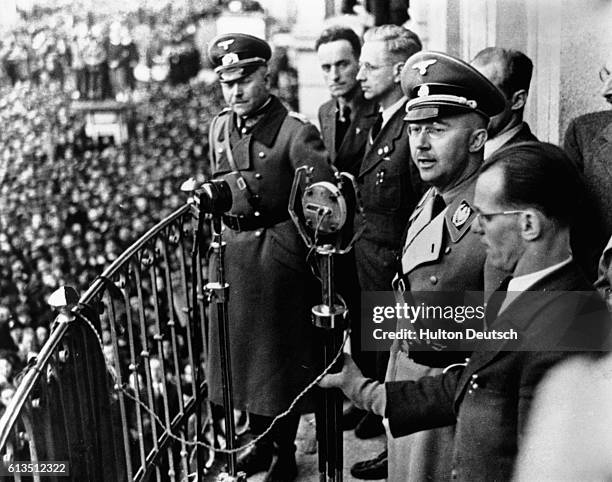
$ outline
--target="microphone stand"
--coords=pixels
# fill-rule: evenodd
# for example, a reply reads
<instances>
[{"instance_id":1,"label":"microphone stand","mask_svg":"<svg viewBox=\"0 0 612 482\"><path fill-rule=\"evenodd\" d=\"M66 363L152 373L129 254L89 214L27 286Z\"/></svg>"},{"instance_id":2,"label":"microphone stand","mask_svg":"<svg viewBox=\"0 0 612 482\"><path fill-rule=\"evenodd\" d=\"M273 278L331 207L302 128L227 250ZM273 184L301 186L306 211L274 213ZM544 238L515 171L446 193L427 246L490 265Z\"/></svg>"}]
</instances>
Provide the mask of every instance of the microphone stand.
<instances>
[{"instance_id":1,"label":"microphone stand","mask_svg":"<svg viewBox=\"0 0 612 482\"><path fill-rule=\"evenodd\" d=\"M229 296L229 285L225 280L224 255L226 243L222 240L222 228L221 215L213 215L212 222L212 237L211 247L217 261L217 281L207 284L205 288L209 294L212 302L216 305L219 337L219 341L223 396L223 401L225 416L226 449L231 450L236 447L236 432L235 428L230 350L228 306ZM237 458L236 453L228 453L227 458L228 473L220 475L219 479L228 482L242 482L247 480L245 474L237 471Z\"/></svg>"},{"instance_id":2,"label":"microphone stand","mask_svg":"<svg viewBox=\"0 0 612 482\"><path fill-rule=\"evenodd\" d=\"M365 224L363 209L356 182L353 176L347 173L336 173L336 184L324 181L311 184L310 179L313 169L303 166L296 170L289 203L289 213L299 233L307 247L315 252L317 265L321 274L322 294L322 303L313 307L311 311L314 325L321 341L321 346L323 366L327 367L333 360L343 344L343 336L347 321L348 309L336 291L334 280L334 255L347 253L363 231ZM343 398L340 389L321 390L318 406L315 413L319 457L318 464L320 482L341 482L343 477L343 439L341 425ZM297 195L298 191L303 184L307 186L300 201ZM341 368L340 362L329 371L338 372ZM354 229L351 221L354 213L357 224Z\"/></svg>"},{"instance_id":3,"label":"microphone stand","mask_svg":"<svg viewBox=\"0 0 612 482\"><path fill-rule=\"evenodd\" d=\"M336 293L333 275L334 271L334 259L335 249L330 245L324 245L316 249L317 260L322 274L322 304L312 307L313 323L320 333L322 341L322 358L324 367L329 365L342 345L344 328L348 310ZM341 425L342 409L343 402L342 393L338 388L330 390L321 390L320 402L315 413L316 427L319 455L319 478L321 482L342 481L343 471L343 442ZM341 365L336 364L329 372L337 372L341 369Z\"/></svg>"}]
</instances>

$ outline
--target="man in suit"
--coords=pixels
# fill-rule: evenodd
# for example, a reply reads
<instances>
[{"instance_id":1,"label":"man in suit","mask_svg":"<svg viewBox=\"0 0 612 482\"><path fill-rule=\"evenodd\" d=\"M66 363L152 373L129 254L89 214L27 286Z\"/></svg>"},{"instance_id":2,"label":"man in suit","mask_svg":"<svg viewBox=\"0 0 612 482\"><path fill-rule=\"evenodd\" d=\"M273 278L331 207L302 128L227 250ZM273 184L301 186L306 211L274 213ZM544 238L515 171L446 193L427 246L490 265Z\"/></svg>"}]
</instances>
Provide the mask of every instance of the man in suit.
<instances>
[{"instance_id":1,"label":"man in suit","mask_svg":"<svg viewBox=\"0 0 612 482\"><path fill-rule=\"evenodd\" d=\"M210 128L210 158L213 177L227 181L232 193L232 208L223 218L226 253L225 274L230 287L228 306L230 350L235 408L250 412L250 429L255 436L264 432L275 416L284 411L312 378L312 327L310 319L313 280L307 265L305 247L289 217L287 209L295 170L302 165L313 167L312 181L333 180L332 169L318 130L299 115L288 112L277 98L271 95L267 63L272 51L265 41L249 35L231 33L220 35L210 42L208 54L218 76L228 108L215 117ZM250 474L267 469L267 481L292 481L297 473L294 442L298 421L298 414L286 418L267 436L238 458L238 469ZM218 324L215 311L211 310L209 363L207 373L210 398L216 404L222 404L223 392L220 364ZM217 260L213 257L209 271L215 278Z\"/></svg>"},{"instance_id":2,"label":"man in suit","mask_svg":"<svg viewBox=\"0 0 612 482\"><path fill-rule=\"evenodd\" d=\"M359 58L361 51L361 40L351 28L335 26L324 30L316 41L315 46L325 82L332 98L320 106L318 116L324 143L330 155L331 161L339 171L348 172L354 176L358 175L368 138L368 134L377 117L378 105L374 100L366 100L356 78L359 67ZM357 276L354 251L339 258L336 268L336 279L339 291L348 305L351 327L351 351L360 369L369 376L376 377L376 353L361 351L360 328L360 288ZM344 430L355 429L367 414L351 405L343 412L342 425ZM361 434L361 430L357 430L357 435Z\"/></svg>"},{"instance_id":3,"label":"man in suit","mask_svg":"<svg viewBox=\"0 0 612 482\"><path fill-rule=\"evenodd\" d=\"M318 116L324 143L329 152L331 161L339 170L358 175L367 142L368 133L377 116L378 106L375 101L365 99L356 77L359 69L359 58L361 51L361 41L355 32L350 28L335 26L324 30L316 41L315 46L325 81L332 98L320 106Z\"/></svg>"},{"instance_id":4,"label":"man in suit","mask_svg":"<svg viewBox=\"0 0 612 482\"><path fill-rule=\"evenodd\" d=\"M487 159L498 149L513 143L538 140L532 133L528 125L523 119L533 71L533 63L525 54L517 50L494 47L489 47L478 52L470 64L484 75L503 93L506 100L506 107L503 112L491 119L488 128L489 137L485 146L484 158Z\"/></svg>"},{"instance_id":5,"label":"man in suit","mask_svg":"<svg viewBox=\"0 0 612 482\"><path fill-rule=\"evenodd\" d=\"M601 228L601 232L591 240L598 254L602 251L607 241L612 235L612 196L610 187L612 183L612 110L598 111L579 116L571 121L565 134L564 149L583 174L585 179L587 192L594 212L593 217ZM600 77L603 83L601 94L612 105L612 77L610 73L612 60L600 70Z\"/></svg>"},{"instance_id":6,"label":"man in suit","mask_svg":"<svg viewBox=\"0 0 612 482\"><path fill-rule=\"evenodd\" d=\"M417 35L406 29L393 25L383 25L366 31L360 57L360 66L357 76L365 99L376 103L379 109L375 122L369 131L366 148L357 179L365 212L365 228L362 235L355 245L355 255L359 282L362 292L368 291L389 290L395 270L395 259L400 247L401 236L411 212L421 194L422 188L415 166L410 161L409 143L403 118L406 101L400 86L400 74L405 61L422 47ZM366 437L384 433L380 418L369 415L357 428L357 434ZM377 378L383 381L388 355L380 351L377 355Z\"/></svg>"},{"instance_id":7,"label":"man in suit","mask_svg":"<svg viewBox=\"0 0 612 482\"><path fill-rule=\"evenodd\" d=\"M362 377L348 356L341 374L327 375L320 384L325 387L340 387L357 404L387 416L392 435L399 436L441 426L454 425L456 431L451 458L451 471L446 475L454 480L508 480L512 477L514 463L536 387L549 368L577 351L596 351L604 349L603 342L609 335L610 324L605 305L572 259L569 240L571 219L578 213L569 193L574 191L579 180L562 150L550 144L526 142L498 151L481 169L476 183L474 203L477 214L471 230L479 235L487 253L487 260L495 267L513 273L488 302L485 314L488 327L480 333L482 338L465 364L450 367L439 375L416 380L381 383Z\"/></svg>"}]
</instances>

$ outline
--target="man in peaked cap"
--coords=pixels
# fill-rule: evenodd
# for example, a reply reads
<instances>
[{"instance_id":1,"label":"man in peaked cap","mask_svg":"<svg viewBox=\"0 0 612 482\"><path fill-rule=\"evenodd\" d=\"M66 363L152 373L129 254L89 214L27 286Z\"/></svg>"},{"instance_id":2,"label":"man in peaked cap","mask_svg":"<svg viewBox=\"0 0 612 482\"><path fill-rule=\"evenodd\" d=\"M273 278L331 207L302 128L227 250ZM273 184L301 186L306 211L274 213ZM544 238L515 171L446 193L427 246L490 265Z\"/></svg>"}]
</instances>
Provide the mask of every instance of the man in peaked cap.
<instances>
[{"instance_id":1,"label":"man in peaked cap","mask_svg":"<svg viewBox=\"0 0 612 482\"><path fill-rule=\"evenodd\" d=\"M230 286L229 307L229 331L235 408L249 411L251 433L258 436L268 427L275 416L284 411L313 377L311 352L312 342L310 309L313 304L313 279L307 266L305 248L288 214L289 198L295 170L304 164L312 168L312 181L332 180L333 176L328 157L317 129L297 114L288 112L278 99L270 94L267 62L271 54L269 45L263 40L245 34L224 34L211 41L208 53L220 81L228 107L212 121L209 134L212 177L225 180L231 188L233 200L231 211L224 216L226 249L226 277ZM299 418L297 413L281 420L269 435L239 456L237 468L249 475L268 470L266 481L291 481L297 473L294 442ZM210 399L219 406L223 401L217 321L211 320L208 380ZM213 259L209 272L214 275L216 260Z\"/></svg>"},{"instance_id":2,"label":"man in peaked cap","mask_svg":"<svg viewBox=\"0 0 612 482\"><path fill-rule=\"evenodd\" d=\"M501 112L506 104L502 93L475 69L463 62L443 53L422 52L414 55L405 63L401 77L402 90L408 99L405 115L412 159L422 180L431 185L410 216L403 240L394 287L397 299L418 305L434 292L441 296L468 291L482 292L487 288L495 289L504 277L502 272L485 265L486 254L477 235L469 231L476 214L473 203L476 175L482 163L489 118ZM454 432L453 426L395 438L388 432L388 480L446 480L449 475ZM385 381L416 380L424 376L441 373L445 367L464 361L466 354L450 343L412 345L406 340L394 340L392 347ZM399 320L397 330L434 327L453 331L466 328L452 321L441 324L439 320L418 320L413 325L406 320ZM374 460L362 462L361 473L369 464L376 465Z\"/></svg>"}]
</instances>

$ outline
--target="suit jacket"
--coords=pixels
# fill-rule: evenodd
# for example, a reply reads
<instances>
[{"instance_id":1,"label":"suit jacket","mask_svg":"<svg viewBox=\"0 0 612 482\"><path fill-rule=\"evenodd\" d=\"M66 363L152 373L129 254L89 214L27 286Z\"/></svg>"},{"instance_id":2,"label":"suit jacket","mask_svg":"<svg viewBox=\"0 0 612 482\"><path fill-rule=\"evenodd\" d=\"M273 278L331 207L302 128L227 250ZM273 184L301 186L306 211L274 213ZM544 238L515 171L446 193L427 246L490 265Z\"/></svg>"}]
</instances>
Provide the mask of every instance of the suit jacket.
<instances>
[{"instance_id":1,"label":"suit jacket","mask_svg":"<svg viewBox=\"0 0 612 482\"><path fill-rule=\"evenodd\" d=\"M378 111L378 105L374 102L364 99L361 91L356 94L354 101L355 111L351 115L352 119L340 146L336 146L336 133L337 101L333 98L320 106L318 115L323 141L329 153L331 161L340 171L345 171L357 176L359 171L368 140L368 132L376 119Z\"/></svg>"},{"instance_id":2,"label":"suit jacket","mask_svg":"<svg viewBox=\"0 0 612 482\"><path fill-rule=\"evenodd\" d=\"M590 113L576 118L571 121L565 134L564 149L583 175L586 186L587 195L585 211L586 218L584 223L588 229L588 238L582 244L588 244L586 259L588 263L587 271L590 279L594 279L597 260L612 232L612 174L612 110Z\"/></svg>"},{"instance_id":3,"label":"suit jacket","mask_svg":"<svg viewBox=\"0 0 612 482\"><path fill-rule=\"evenodd\" d=\"M600 349L610 330L609 318L602 300L592 289L574 261L537 282L529 292L521 293L497 318L490 329L505 330L513 327L519 334L519 341L492 340L474 352L464 368L447 372L435 377L425 377L415 382L386 382L386 410L391 432L396 437L436 427L456 424L451 477L455 480L507 480L511 478L515 459L536 386L549 368L576 352L566 351L570 346L582 349ZM555 351L540 351L534 340ZM567 291L587 292L574 296Z\"/></svg>"},{"instance_id":4,"label":"suit jacket","mask_svg":"<svg viewBox=\"0 0 612 482\"><path fill-rule=\"evenodd\" d=\"M287 212L291 187L295 170L303 164L313 167L313 182L333 179L332 169L317 128L297 115L288 112L278 99L273 98L265 113L248 134L239 136L231 111L224 111L212 122L210 152L213 176L228 182L232 191L233 203L230 214L252 216L254 209L241 188L239 178L232 170L227 158L224 136L226 122L230 122L230 146L236 166L258 203L262 220L274 220L273 225L239 232L229 228L224 230L226 279L230 286L229 303L229 331L235 408L271 417L284 410L312 377L310 356L312 347L310 309L314 303L311 295L313 279L306 263L306 249ZM219 338L216 309L211 311L208 376L210 400L222 404L222 384L218 350ZM211 281L216 279L216 259L213 255L209 270Z\"/></svg>"},{"instance_id":5,"label":"suit jacket","mask_svg":"<svg viewBox=\"0 0 612 482\"><path fill-rule=\"evenodd\" d=\"M423 185L416 167L411 159L408 136L404 120L405 111L402 106L384 126L372 144L368 142L357 180L365 212L365 230L355 246L355 253L360 284L363 291L390 290L393 277L395 273L395 261L399 252L402 235L408 221L409 216L423 192ZM356 218L356 223L361 221Z\"/></svg>"}]
</instances>

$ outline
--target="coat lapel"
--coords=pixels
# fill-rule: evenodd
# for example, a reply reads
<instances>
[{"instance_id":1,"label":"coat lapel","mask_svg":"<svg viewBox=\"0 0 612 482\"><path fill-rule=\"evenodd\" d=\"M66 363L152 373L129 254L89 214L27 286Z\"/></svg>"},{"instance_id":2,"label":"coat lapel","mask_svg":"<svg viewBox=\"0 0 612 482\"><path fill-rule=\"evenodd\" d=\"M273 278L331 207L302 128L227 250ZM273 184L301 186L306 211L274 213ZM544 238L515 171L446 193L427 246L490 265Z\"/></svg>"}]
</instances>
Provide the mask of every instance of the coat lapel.
<instances>
[{"instance_id":1,"label":"coat lapel","mask_svg":"<svg viewBox=\"0 0 612 482\"><path fill-rule=\"evenodd\" d=\"M367 102L361 97L355 112L352 116L352 121L342 142L338 149L338 157L342 157L352 152L359 151L359 146L362 146L368 142L367 140L369 131L376 118L378 109L376 103L371 102ZM335 115L334 118L334 133L333 138L335 143Z\"/></svg>"},{"instance_id":2,"label":"coat lapel","mask_svg":"<svg viewBox=\"0 0 612 482\"><path fill-rule=\"evenodd\" d=\"M384 126L372 145L367 144L366 151L359 176L360 178L373 169L384 160L389 158L395 150L396 141L401 138L405 125L404 119L405 113L404 106L401 106L394 114Z\"/></svg>"}]
</instances>

